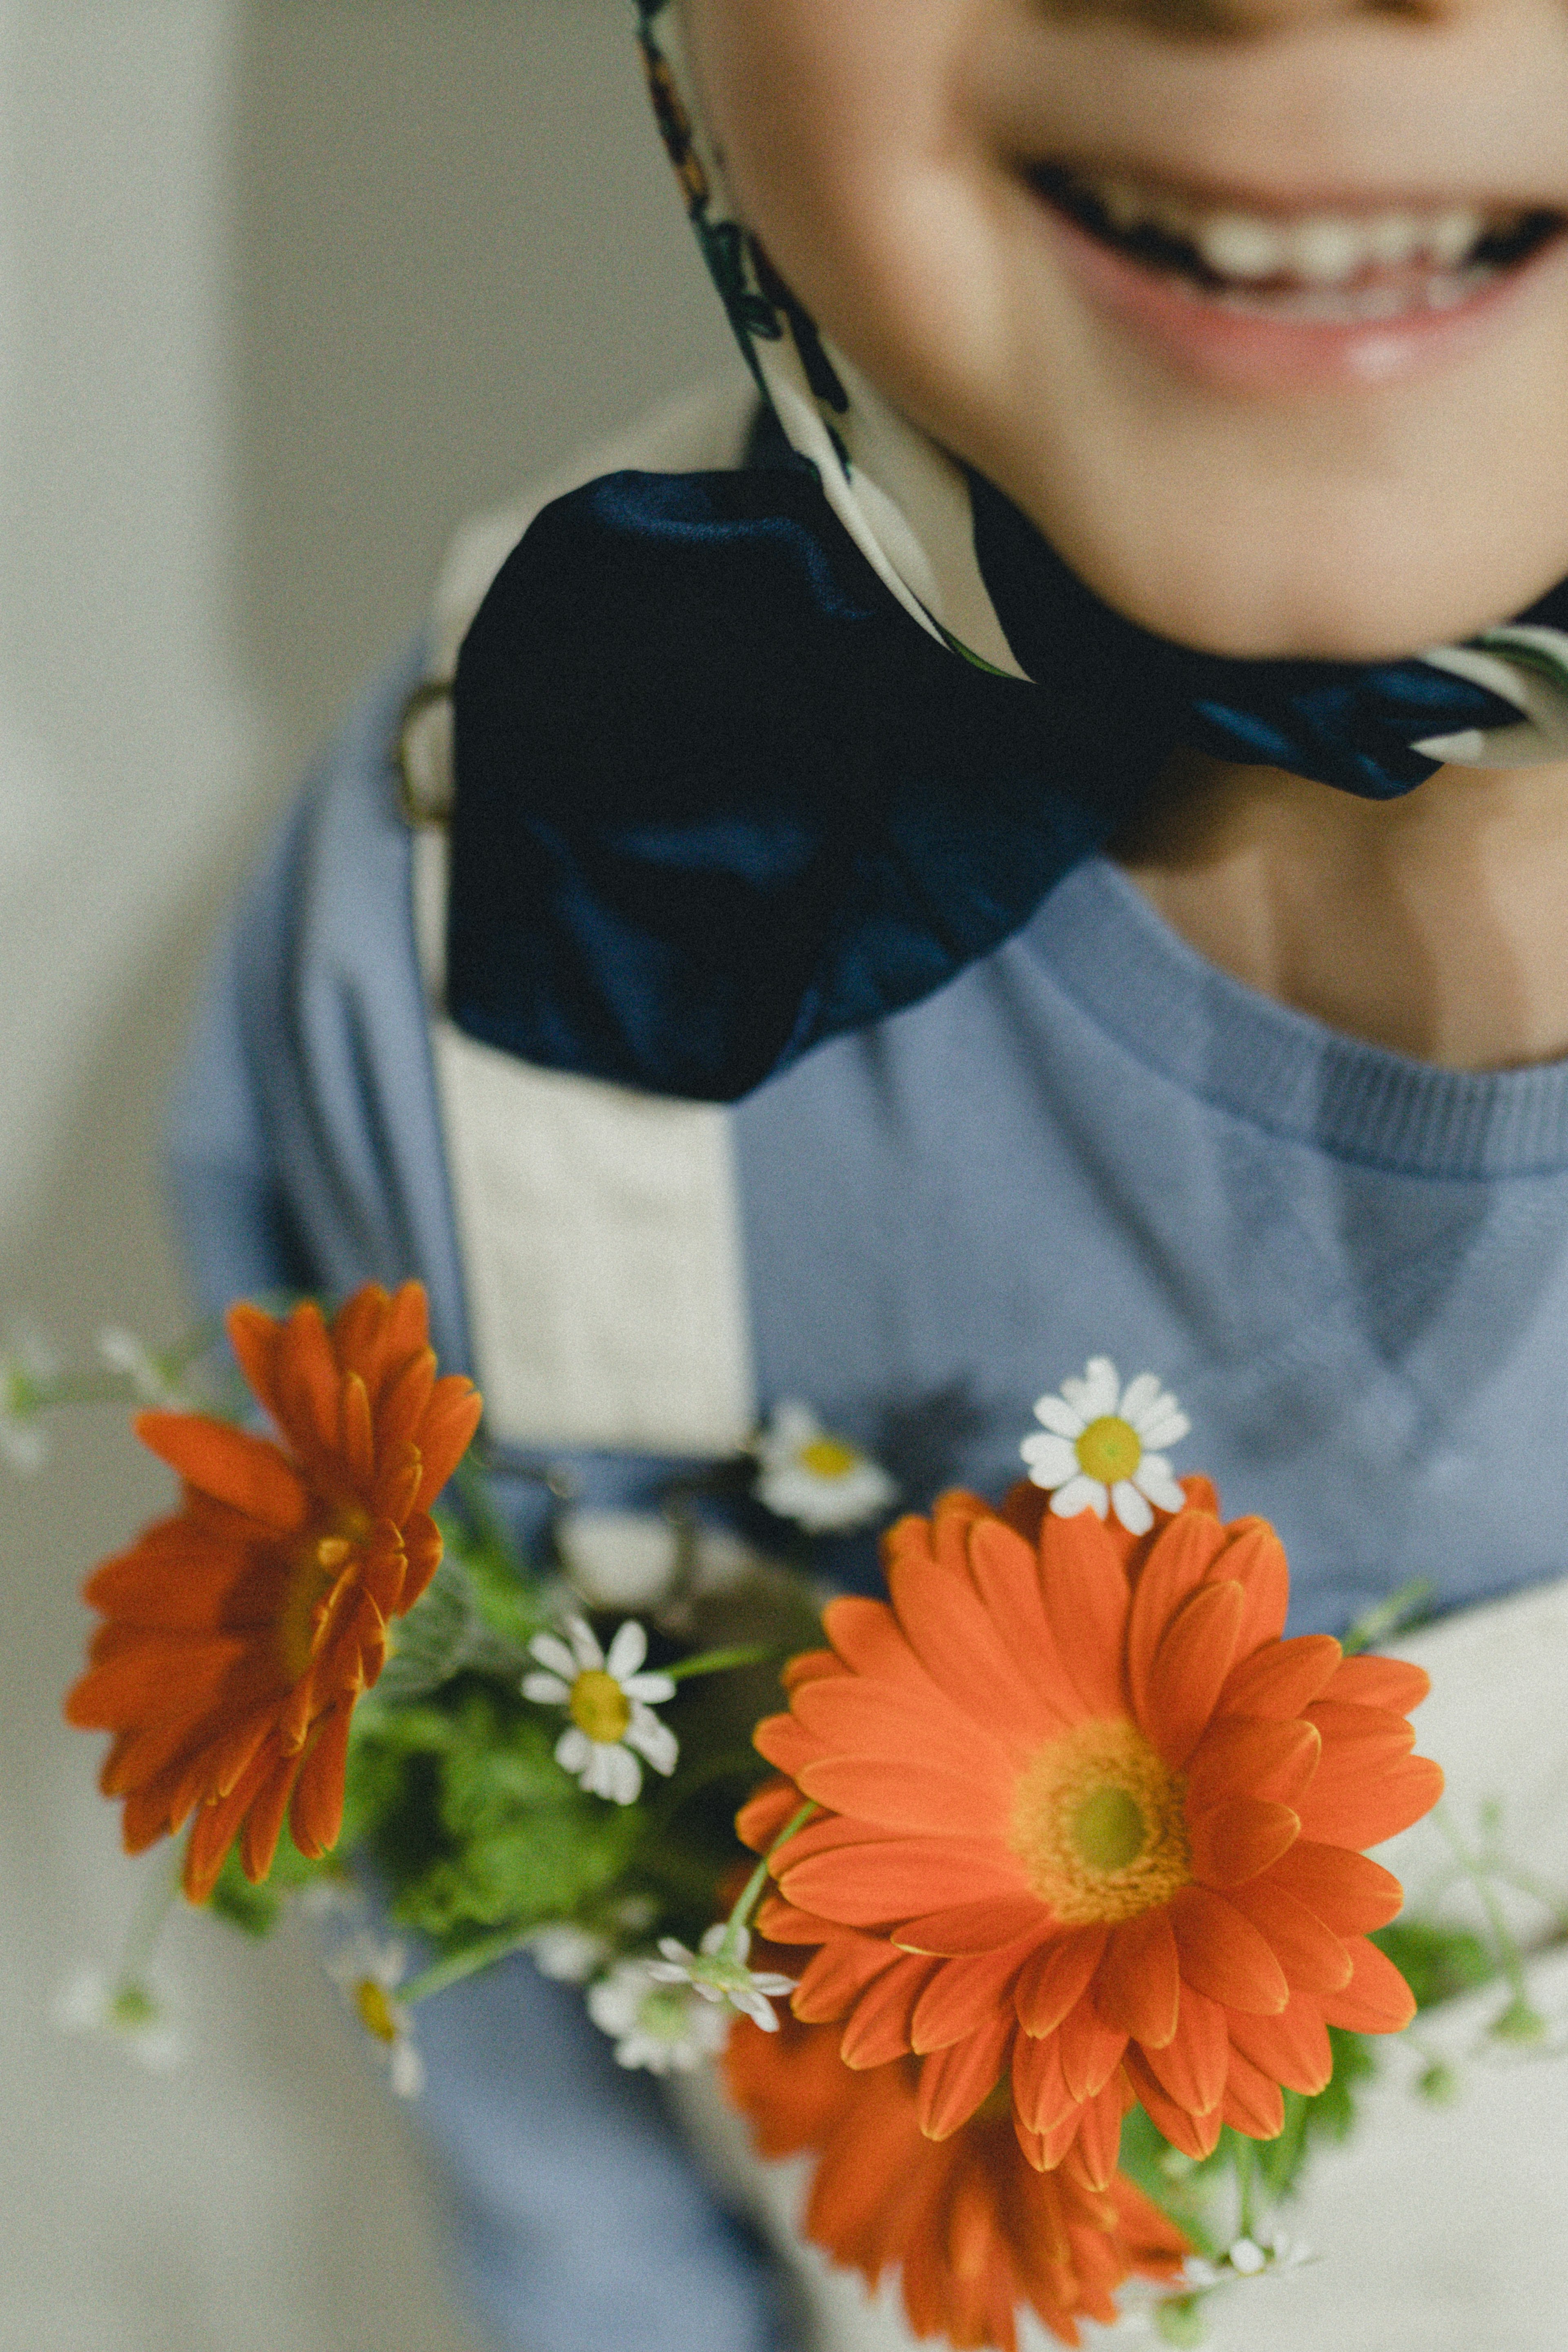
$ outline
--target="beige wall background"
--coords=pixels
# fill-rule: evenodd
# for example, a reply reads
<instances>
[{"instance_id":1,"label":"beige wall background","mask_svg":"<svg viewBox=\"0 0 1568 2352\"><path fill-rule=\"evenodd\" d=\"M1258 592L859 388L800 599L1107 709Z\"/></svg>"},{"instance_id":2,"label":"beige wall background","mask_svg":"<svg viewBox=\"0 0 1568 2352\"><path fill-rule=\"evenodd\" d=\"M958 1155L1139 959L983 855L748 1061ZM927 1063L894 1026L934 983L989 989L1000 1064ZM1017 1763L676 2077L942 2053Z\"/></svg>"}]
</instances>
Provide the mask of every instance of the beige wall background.
<instances>
[{"instance_id":1,"label":"beige wall background","mask_svg":"<svg viewBox=\"0 0 1568 2352\"><path fill-rule=\"evenodd\" d=\"M644 113L624 0L0 0L0 1322L22 1309L73 1354L108 1320L163 1335L183 1314L153 1168L164 1094L214 925L306 756L420 612L434 562L455 521L660 394L733 363ZM200 1918L176 1920L163 1963L191 2050L182 2072L158 2079L49 2025L51 1998L78 1963L111 1960L140 1885L92 1784L97 1744L63 1728L57 1700L80 1655L79 1577L166 1495L110 1415L58 1425L50 1465L25 1484L0 1466L4 1702L0 1720L0 2352L471 2352L476 2341L442 2278L438 2219L408 2118L382 2098L303 1939L254 1948Z\"/></svg>"}]
</instances>

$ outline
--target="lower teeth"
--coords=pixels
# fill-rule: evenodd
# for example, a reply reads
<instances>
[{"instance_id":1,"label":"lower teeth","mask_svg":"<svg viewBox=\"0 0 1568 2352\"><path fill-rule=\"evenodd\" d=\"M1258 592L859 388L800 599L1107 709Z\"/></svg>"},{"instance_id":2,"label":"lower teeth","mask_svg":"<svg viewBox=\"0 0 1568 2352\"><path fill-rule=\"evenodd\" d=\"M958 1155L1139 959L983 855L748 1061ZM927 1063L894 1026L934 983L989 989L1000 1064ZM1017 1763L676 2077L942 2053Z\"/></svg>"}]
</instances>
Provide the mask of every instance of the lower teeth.
<instances>
[{"instance_id":1,"label":"lower teeth","mask_svg":"<svg viewBox=\"0 0 1568 2352\"><path fill-rule=\"evenodd\" d=\"M1216 289L1212 284L1183 280L1194 299L1211 301L1236 314L1267 318L1285 323L1354 325L1383 321L1421 311L1451 309L1474 296L1497 276L1496 268L1487 264L1472 264L1461 269L1434 271L1420 280L1334 288L1291 286L1269 289L1238 284Z\"/></svg>"}]
</instances>

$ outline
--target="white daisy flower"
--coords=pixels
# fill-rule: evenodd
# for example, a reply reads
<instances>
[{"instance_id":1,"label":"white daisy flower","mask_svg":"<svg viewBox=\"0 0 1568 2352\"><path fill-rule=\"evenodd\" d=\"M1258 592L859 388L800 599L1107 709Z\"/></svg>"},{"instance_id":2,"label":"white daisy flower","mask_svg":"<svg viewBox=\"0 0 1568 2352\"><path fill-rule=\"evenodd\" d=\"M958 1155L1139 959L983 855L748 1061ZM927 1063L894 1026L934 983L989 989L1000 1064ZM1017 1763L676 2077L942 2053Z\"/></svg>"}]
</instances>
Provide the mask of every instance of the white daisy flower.
<instances>
[{"instance_id":1,"label":"white daisy flower","mask_svg":"<svg viewBox=\"0 0 1568 2352\"><path fill-rule=\"evenodd\" d=\"M617 1630L607 1656L585 1620L574 1615L565 1622L566 1641L544 1633L529 1643L530 1653L547 1671L528 1674L521 1684L524 1696L539 1704L565 1706L572 1719L554 1749L557 1762L587 1790L625 1806L634 1801L641 1791L643 1776L639 1757L663 1776L673 1772L679 1753L676 1737L651 1710L674 1695L675 1684L668 1675L641 1672L648 1641L642 1624L630 1619Z\"/></svg>"},{"instance_id":2,"label":"white daisy flower","mask_svg":"<svg viewBox=\"0 0 1568 2352\"><path fill-rule=\"evenodd\" d=\"M1143 1535L1153 1526L1152 1505L1169 1512L1179 1511L1186 1500L1163 1449L1187 1434L1191 1423L1155 1374L1145 1372L1121 1387L1114 1364L1106 1357L1090 1360L1082 1378L1063 1380L1060 1393L1042 1396L1033 1409L1046 1433L1029 1435L1020 1445L1031 1483L1051 1492L1051 1513L1067 1517L1091 1507L1103 1520L1110 1509L1128 1533Z\"/></svg>"},{"instance_id":3,"label":"white daisy flower","mask_svg":"<svg viewBox=\"0 0 1568 2352\"><path fill-rule=\"evenodd\" d=\"M679 1542L675 1527L658 1513L575 1507L560 1514L554 1529L562 1564L578 1595L591 1607L620 1611L652 1608L665 1597L674 1582L679 1560Z\"/></svg>"},{"instance_id":4,"label":"white daisy flower","mask_svg":"<svg viewBox=\"0 0 1568 2352\"><path fill-rule=\"evenodd\" d=\"M661 1982L653 1972L658 1964L646 1960L623 1960L590 1989L586 2003L594 2024L616 2041L615 2062L626 2069L643 2069L659 2074L691 2072L720 2050L727 2035L727 2011L723 2003L699 1998L690 1984Z\"/></svg>"},{"instance_id":5,"label":"white daisy flower","mask_svg":"<svg viewBox=\"0 0 1568 2352\"><path fill-rule=\"evenodd\" d=\"M148 2072L167 2074L180 2064L184 2055L183 2042L168 2011L145 1983L138 1979L110 1980L101 1970L85 1967L75 1973L57 1992L50 2011L57 2029L67 2033L98 2035L113 2042Z\"/></svg>"},{"instance_id":6,"label":"white daisy flower","mask_svg":"<svg viewBox=\"0 0 1568 2352\"><path fill-rule=\"evenodd\" d=\"M132 1331L121 1326L106 1326L96 1334L99 1357L108 1368L128 1379L137 1400L143 1404L168 1409L185 1409L190 1402L183 1389L168 1376L153 1351Z\"/></svg>"},{"instance_id":7,"label":"white daisy flower","mask_svg":"<svg viewBox=\"0 0 1568 2352\"><path fill-rule=\"evenodd\" d=\"M525 1946L541 1974L555 1981L582 1984L594 1975L609 1956L612 1948L606 1937L567 1922L549 1923L534 1931L527 1939Z\"/></svg>"},{"instance_id":8,"label":"white daisy flower","mask_svg":"<svg viewBox=\"0 0 1568 2352\"><path fill-rule=\"evenodd\" d=\"M425 2067L414 2039L410 2009L392 1996L405 1976L406 1958L403 1947L396 1941L384 1941L367 1931L350 1937L327 1963L328 1969L374 2045L377 2056L388 2064L392 2089L399 2098L415 2098L423 2087Z\"/></svg>"},{"instance_id":9,"label":"white daisy flower","mask_svg":"<svg viewBox=\"0 0 1568 2352\"><path fill-rule=\"evenodd\" d=\"M829 1433L810 1408L794 1400L780 1402L753 1443L760 1466L756 1487L758 1497L775 1516L793 1520L810 1533L844 1532L865 1525L885 1514L899 1496L896 1483L872 1456L839 1434Z\"/></svg>"},{"instance_id":10,"label":"white daisy flower","mask_svg":"<svg viewBox=\"0 0 1568 2352\"><path fill-rule=\"evenodd\" d=\"M726 2001L767 2032L778 2031L779 2021L772 2001L794 1990L796 1980L775 1973L752 1971L746 1964L751 1943L750 1931L741 1928L732 1937L727 1922L718 1922L704 1934L696 1955L671 1936L660 1938L661 1961L648 1963L650 1976L659 1983L688 1983L702 1999L715 2004Z\"/></svg>"}]
</instances>

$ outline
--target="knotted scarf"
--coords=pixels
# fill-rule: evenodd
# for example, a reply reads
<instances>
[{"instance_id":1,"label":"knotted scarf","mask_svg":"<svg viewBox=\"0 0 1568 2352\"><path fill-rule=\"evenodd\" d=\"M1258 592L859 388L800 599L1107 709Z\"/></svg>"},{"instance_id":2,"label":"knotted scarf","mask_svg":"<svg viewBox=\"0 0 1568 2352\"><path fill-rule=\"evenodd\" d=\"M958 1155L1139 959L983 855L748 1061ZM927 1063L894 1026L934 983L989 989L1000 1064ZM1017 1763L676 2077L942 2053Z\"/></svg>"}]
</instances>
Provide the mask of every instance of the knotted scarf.
<instances>
[{"instance_id":1,"label":"knotted scarf","mask_svg":"<svg viewBox=\"0 0 1568 2352\"><path fill-rule=\"evenodd\" d=\"M447 1003L460 1027L530 1062L693 1099L734 1100L824 1040L920 1001L1018 930L1071 866L1103 846L1150 795L1177 747L1287 769L1370 798L1403 794L1446 762L1501 767L1568 757L1568 582L1509 626L1393 663L1246 661L1197 653L1144 631L1095 597L1002 495L908 425L820 332L736 215L695 99L675 0L640 0L640 37L656 111L697 238L765 404L747 466L724 474L612 474L544 509L497 575L461 648L456 674Z\"/></svg>"}]
</instances>

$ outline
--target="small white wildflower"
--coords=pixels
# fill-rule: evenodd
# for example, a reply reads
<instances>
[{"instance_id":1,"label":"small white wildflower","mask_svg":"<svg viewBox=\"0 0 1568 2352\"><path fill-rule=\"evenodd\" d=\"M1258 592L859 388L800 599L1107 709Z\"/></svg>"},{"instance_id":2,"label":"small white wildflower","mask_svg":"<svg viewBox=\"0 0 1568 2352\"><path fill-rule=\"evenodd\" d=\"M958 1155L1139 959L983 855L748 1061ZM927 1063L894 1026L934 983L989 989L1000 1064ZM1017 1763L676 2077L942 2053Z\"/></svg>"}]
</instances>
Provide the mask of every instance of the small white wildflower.
<instances>
[{"instance_id":1,"label":"small white wildflower","mask_svg":"<svg viewBox=\"0 0 1568 2352\"><path fill-rule=\"evenodd\" d=\"M793 1520L810 1533L845 1532L864 1526L885 1514L898 1498L898 1486L875 1459L844 1437L827 1432L814 1412L798 1401L781 1402L753 1444L760 1465L756 1488L758 1497L774 1516Z\"/></svg>"},{"instance_id":2,"label":"small white wildflower","mask_svg":"<svg viewBox=\"0 0 1568 2352\"><path fill-rule=\"evenodd\" d=\"M162 2074L172 2071L184 2058L183 2041L167 2011L143 1981L133 1979L112 1982L99 1970L85 1967L75 1973L58 1991L52 2005L52 2019L57 2030L73 2034L95 2034L111 2041L146 2070Z\"/></svg>"},{"instance_id":3,"label":"small white wildflower","mask_svg":"<svg viewBox=\"0 0 1568 2352\"><path fill-rule=\"evenodd\" d=\"M674 1695L675 1684L666 1674L640 1672L648 1650L643 1626L632 1619L621 1625L606 1655L584 1619L574 1615L565 1622L566 1641L547 1633L536 1636L528 1647L547 1672L528 1674L521 1684L524 1696L539 1704L565 1706L572 1719L554 1749L557 1762L587 1790L622 1805L633 1803L643 1788L640 1758L662 1775L672 1773L679 1755L677 1738L651 1710Z\"/></svg>"},{"instance_id":4,"label":"small white wildflower","mask_svg":"<svg viewBox=\"0 0 1568 2352\"><path fill-rule=\"evenodd\" d=\"M392 2090L399 2098L415 2098L423 2087L424 2065L413 2036L411 2014L407 2005L392 1998L405 1973L406 1957L401 1943L383 1941L368 1931L350 1938L326 1965L374 2046L377 2057L388 2063Z\"/></svg>"},{"instance_id":5,"label":"small white wildflower","mask_svg":"<svg viewBox=\"0 0 1568 2352\"><path fill-rule=\"evenodd\" d=\"M311 1877L294 1898L302 1916L316 1925L333 1925L355 1918L363 1912L363 1898L351 1878L335 1870L326 1870Z\"/></svg>"},{"instance_id":6,"label":"small white wildflower","mask_svg":"<svg viewBox=\"0 0 1568 2352\"><path fill-rule=\"evenodd\" d=\"M674 1527L658 1513L577 1508L562 1513L556 1524L556 1539L566 1573L578 1594L591 1607L626 1611L652 1608L670 1591L676 1574L680 1544Z\"/></svg>"},{"instance_id":7,"label":"small white wildflower","mask_svg":"<svg viewBox=\"0 0 1568 2352\"><path fill-rule=\"evenodd\" d=\"M137 1335L123 1326L106 1326L96 1334L99 1357L109 1369L129 1379L135 1397L143 1404L168 1409L183 1409L189 1401L182 1388L169 1377L152 1352Z\"/></svg>"},{"instance_id":8,"label":"small white wildflower","mask_svg":"<svg viewBox=\"0 0 1568 2352\"><path fill-rule=\"evenodd\" d=\"M1242 2236L1233 2242L1228 2251L1227 2258L1231 2268L1241 2276L1254 2276L1269 2266L1269 2257L1265 2251L1249 2237Z\"/></svg>"},{"instance_id":9,"label":"small white wildflower","mask_svg":"<svg viewBox=\"0 0 1568 2352\"><path fill-rule=\"evenodd\" d=\"M659 2074L691 2072L720 2050L728 2033L727 2007L699 1998L689 1984L660 1982L653 1975L654 1963L644 1960L622 1961L588 1990L587 2004L592 2021L616 2042L615 2059L623 2068L646 2070Z\"/></svg>"},{"instance_id":10,"label":"small white wildflower","mask_svg":"<svg viewBox=\"0 0 1568 2352\"><path fill-rule=\"evenodd\" d=\"M528 1937L525 1946L541 1974L553 1980L584 1985L604 1963L612 1948L606 1937L569 1923L548 1923Z\"/></svg>"},{"instance_id":11,"label":"small white wildflower","mask_svg":"<svg viewBox=\"0 0 1568 2352\"><path fill-rule=\"evenodd\" d=\"M1060 1393L1042 1396L1033 1409L1047 1433L1026 1436L1020 1448L1032 1484L1051 1492L1051 1513L1067 1517L1091 1507L1103 1520L1109 1508L1127 1532L1142 1536L1154 1525L1151 1505L1173 1513L1183 1507L1185 1496L1162 1450L1187 1434L1191 1423L1153 1372L1139 1374L1123 1389L1112 1360L1102 1356L1089 1361L1083 1378L1063 1380Z\"/></svg>"},{"instance_id":12,"label":"small white wildflower","mask_svg":"<svg viewBox=\"0 0 1568 2352\"><path fill-rule=\"evenodd\" d=\"M34 1327L18 1321L8 1328L4 1349L0 1349L0 1455L18 1475L36 1474L47 1457L47 1440L39 1415L39 1391L59 1375L58 1356Z\"/></svg>"},{"instance_id":13,"label":"small white wildflower","mask_svg":"<svg viewBox=\"0 0 1568 2352\"><path fill-rule=\"evenodd\" d=\"M751 1940L749 1930L740 1929L732 1940L727 1922L718 1922L704 1934L696 1955L671 1936L660 1938L661 1961L649 1963L649 1973L659 1983L688 1983L701 1998L714 2003L726 2001L767 2032L778 2031L779 2021L772 2001L794 1990L796 1980L775 1973L752 1971L747 1965Z\"/></svg>"}]
</instances>

